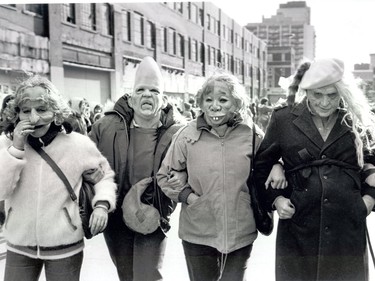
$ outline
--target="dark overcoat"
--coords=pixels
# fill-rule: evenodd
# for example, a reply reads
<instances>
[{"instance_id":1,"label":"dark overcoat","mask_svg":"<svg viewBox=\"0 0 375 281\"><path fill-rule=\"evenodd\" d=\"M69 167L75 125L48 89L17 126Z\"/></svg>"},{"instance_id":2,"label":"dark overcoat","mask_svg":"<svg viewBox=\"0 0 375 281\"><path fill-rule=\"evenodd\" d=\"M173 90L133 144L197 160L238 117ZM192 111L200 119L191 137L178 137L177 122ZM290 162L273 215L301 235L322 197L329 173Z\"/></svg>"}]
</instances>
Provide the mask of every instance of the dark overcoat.
<instances>
[{"instance_id":1,"label":"dark overcoat","mask_svg":"<svg viewBox=\"0 0 375 281\"><path fill-rule=\"evenodd\" d=\"M374 190L370 187L361 187L360 170L357 159L354 137L350 127L342 122L345 112L340 110L337 120L326 141L323 140L312 120L311 114L304 103L293 107L289 106L274 111L264 139L257 153L255 167L255 175L257 186L264 194L267 206L271 209L273 201L280 195L290 199L295 208L295 213L291 219L279 220L276 245L276 280L349 280L356 281L367 280L366 242L365 229L367 209L362 198L363 193L375 197ZM281 157L283 161L289 186L285 190L264 189L264 183L272 167Z\"/></svg>"}]
</instances>

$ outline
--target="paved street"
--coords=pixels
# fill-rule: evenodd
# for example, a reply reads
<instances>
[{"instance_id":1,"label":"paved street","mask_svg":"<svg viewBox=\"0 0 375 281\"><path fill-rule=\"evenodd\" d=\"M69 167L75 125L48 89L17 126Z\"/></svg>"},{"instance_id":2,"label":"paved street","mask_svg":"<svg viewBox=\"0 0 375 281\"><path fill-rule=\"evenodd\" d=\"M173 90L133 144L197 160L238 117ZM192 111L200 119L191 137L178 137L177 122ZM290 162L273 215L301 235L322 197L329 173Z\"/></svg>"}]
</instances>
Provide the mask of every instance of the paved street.
<instances>
[{"instance_id":1,"label":"paved street","mask_svg":"<svg viewBox=\"0 0 375 281\"><path fill-rule=\"evenodd\" d=\"M118 280L114 267L109 257L102 234L96 237L86 242L85 255L81 276L81 281L114 281ZM274 281L274 261L275 239L276 231L269 237L259 235L255 243L250 261L249 268L247 274L247 281L253 281L257 280L266 281ZM172 215L172 228L169 234L169 240L165 260L164 271L165 281L188 281L188 277L181 243L177 235L178 217L179 209ZM369 230L372 238L373 244L375 244L375 214L371 214L368 219ZM375 281L375 271L370 259L370 281ZM5 261L4 259L0 261L0 276L3 276ZM44 272L39 281L45 281ZM0 246L2 251L4 245Z\"/></svg>"}]
</instances>

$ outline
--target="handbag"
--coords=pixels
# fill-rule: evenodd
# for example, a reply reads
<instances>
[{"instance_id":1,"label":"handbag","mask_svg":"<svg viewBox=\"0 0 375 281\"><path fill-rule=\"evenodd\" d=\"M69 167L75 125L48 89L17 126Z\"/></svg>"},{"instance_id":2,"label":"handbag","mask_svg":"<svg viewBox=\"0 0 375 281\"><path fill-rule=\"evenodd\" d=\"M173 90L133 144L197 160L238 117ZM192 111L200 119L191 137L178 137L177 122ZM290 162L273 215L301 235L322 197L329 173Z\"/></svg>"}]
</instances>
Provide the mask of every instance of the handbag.
<instances>
[{"instance_id":1,"label":"handbag","mask_svg":"<svg viewBox=\"0 0 375 281\"><path fill-rule=\"evenodd\" d=\"M95 182L88 180L89 175L93 173L90 169L87 174L86 171L83 175L83 182L80 190L78 204L80 217L82 222L82 226L84 233L85 239L91 239L93 236L90 229L89 225L89 221L93 210L91 202L95 194L94 186ZM68 191L72 201L77 202L77 197L73 189L65 175L62 171L57 165L54 161L41 147L30 144L51 167L56 173L64 183Z\"/></svg>"},{"instance_id":2,"label":"handbag","mask_svg":"<svg viewBox=\"0 0 375 281\"><path fill-rule=\"evenodd\" d=\"M251 168L248 183L249 191L251 199L251 205L253 212L257 230L264 235L267 236L271 234L273 230L274 225L273 220L273 213L267 211L261 203L260 195L256 187L255 181L253 176L254 172L255 145L255 138L256 130L254 122L253 124L252 150L251 164Z\"/></svg>"}]
</instances>

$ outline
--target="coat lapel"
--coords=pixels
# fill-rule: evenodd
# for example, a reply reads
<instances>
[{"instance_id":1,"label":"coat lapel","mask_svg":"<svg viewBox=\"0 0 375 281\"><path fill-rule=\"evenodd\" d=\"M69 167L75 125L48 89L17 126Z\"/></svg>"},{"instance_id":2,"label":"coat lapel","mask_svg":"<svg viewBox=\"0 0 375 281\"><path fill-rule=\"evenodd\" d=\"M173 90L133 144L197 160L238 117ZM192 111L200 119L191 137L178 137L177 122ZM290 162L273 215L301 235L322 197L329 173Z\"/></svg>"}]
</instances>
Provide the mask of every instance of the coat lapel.
<instances>
[{"instance_id":1,"label":"coat lapel","mask_svg":"<svg viewBox=\"0 0 375 281\"><path fill-rule=\"evenodd\" d=\"M350 131L351 131L351 128L344 123L343 120L345 113L344 111L340 110L338 117L335 124L326 141L324 144L323 150L324 149L325 149L331 145L335 142L345 134Z\"/></svg>"},{"instance_id":2,"label":"coat lapel","mask_svg":"<svg viewBox=\"0 0 375 281\"><path fill-rule=\"evenodd\" d=\"M311 114L305 105L304 103L298 105L294 108L292 110L292 114L296 115L297 116L295 120L293 122L296 127L299 128L300 131L307 136L310 141L314 143L317 147L322 148L324 144L324 141L321 136L312 119Z\"/></svg>"}]
</instances>

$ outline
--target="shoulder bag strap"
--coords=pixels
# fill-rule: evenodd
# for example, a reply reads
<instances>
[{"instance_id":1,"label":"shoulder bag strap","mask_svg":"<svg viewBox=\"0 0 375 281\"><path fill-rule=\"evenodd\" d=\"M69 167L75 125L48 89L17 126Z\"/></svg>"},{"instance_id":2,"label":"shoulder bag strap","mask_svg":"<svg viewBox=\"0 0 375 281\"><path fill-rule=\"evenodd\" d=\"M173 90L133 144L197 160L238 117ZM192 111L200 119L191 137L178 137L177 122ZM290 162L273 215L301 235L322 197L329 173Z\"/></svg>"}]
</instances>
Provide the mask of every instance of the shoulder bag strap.
<instances>
[{"instance_id":1,"label":"shoulder bag strap","mask_svg":"<svg viewBox=\"0 0 375 281\"><path fill-rule=\"evenodd\" d=\"M73 189L65 175L62 171L54 161L41 147L37 147L33 145L31 145L40 155L51 167L59 177L64 183L69 193L72 200L75 201L77 200L77 197Z\"/></svg>"},{"instance_id":2,"label":"shoulder bag strap","mask_svg":"<svg viewBox=\"0 0 375 281\"><path fill-rule=\"evenodd\" d=\"M255 154L255 150L256 140L255 142L256 136L256 130L254 121L253 120L252 131L252 150L251 165L251 169L250 178L252 179L253 174L254 170L254 164Z\"/></svg>"}]
</instances>

